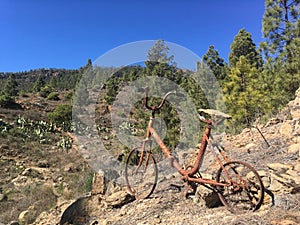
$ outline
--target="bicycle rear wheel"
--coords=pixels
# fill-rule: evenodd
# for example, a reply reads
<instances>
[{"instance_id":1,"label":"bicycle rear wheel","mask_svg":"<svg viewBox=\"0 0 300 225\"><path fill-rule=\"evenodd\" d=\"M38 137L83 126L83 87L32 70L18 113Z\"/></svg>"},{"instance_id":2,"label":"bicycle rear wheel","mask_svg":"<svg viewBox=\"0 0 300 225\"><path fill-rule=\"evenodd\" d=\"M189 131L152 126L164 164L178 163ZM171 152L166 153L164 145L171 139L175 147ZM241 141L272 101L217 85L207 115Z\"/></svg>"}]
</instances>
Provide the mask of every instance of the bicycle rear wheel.
<instances>
[{"instance_id":1,"label":"bicycle rear wheel","mask_svg":"<svg viewBox=\"0 0 300 225\"><path fill-rule=\"evenodd\" d=\"M218 171L216 180L221 183L228 184L228 186L217 186L218 192L219 197L222 203L229 208L229 210L235 213L242 213L248 211L254 211L258 209L261 205L263 201L264 195L264 189L262 181L256 170L253 167L246 163L238 161L232 161L224 164L224 169L221 167Z\"/></svg>"},{"instance_id":2,"label":"bicycle rear wheel","mask_svg":"<svg viewBox=\"0 0 300 225\"><path fill-rule=\"evenodd\" d=\"M158 171L156 161L154 157L151 153L145 152L142 157L141 151L137 148L133 148L130 152L127 157L126 161L125 172L125 178L127 186L129 193L133 195L137 199L144 199L150 196L153 192L156 186L158 177Z\"/></svg>"}]
</instances>

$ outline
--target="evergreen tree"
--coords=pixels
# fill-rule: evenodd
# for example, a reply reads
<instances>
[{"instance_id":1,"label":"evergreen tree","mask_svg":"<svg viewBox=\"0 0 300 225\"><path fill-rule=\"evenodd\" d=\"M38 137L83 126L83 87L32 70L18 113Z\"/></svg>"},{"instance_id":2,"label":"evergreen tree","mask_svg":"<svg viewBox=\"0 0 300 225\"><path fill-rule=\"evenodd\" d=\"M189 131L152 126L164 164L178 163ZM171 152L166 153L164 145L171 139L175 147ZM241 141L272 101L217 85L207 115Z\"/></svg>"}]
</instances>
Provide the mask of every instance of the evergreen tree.
<instances>
[{"instance_id":1,"label":"evergreen tree","mask_svg":"<svg viewBox=\"0 0 300 225\"><path fill-rule=\"evenodd\" d=\"M291 45L294 39L299 37L299 6L300 0L265 0L265 11L263 19L262 29L263 35L266 39L266 40L262 45L263 50L265 51L266 57L271 57L276 58L280 56L283 52L288 50L287 46ZM287 57L293 57L293 52L287 52Z\"/></svg>"},{"instance_id":2,"label":"evergreen tree","mask_svg":"<svg viewBox=\"0 0 300 225\"><path fill-rule=\"evenodd\" d=\"M270 109L268 95L264 90L264 84L262 78L261 72L254 66L253 66L245 56L241 56L236 64L236 66L231 68L228 76L229 80L224 84L225 101L229 114L231 114L233 118L230 122L232 126L231 128L235 128L235 131L239 131L246 126L250 125L257 117L262 115L266 113Z\"/></svg>"},{"instance_id":3,"label":"evergreen tree","mask_svg":"<svg viewBox=\"0 0 300 225\"><path fill-rule=\"evenodd\" d=\"M3 93L4 94L10 97L15 97L18 95L18 91L17 88L18 84L16 80L14 75L10 75L6 82L4 86Z\"/></svg>"},{"instance_id":4,"label":"evergreen tree","mask_svg":"<svg viewBox=\"0 0 300 225\"><path fill-rule=\"evenodd\" d=\"M300 0L265 0L265 7L266 7L263 19L263 25L262 29L265 40L260 46L264 54L266 63L265 64L265 73L268 79L272 81L269 88L273 96L273 105L277 108L285 104L294 97L294 93L300 84L300 63L299 59L300 53L300 29L299 6Z\"/></svg>"},{"instance_id":5,"label":"evergreen tree","mask_svg":"<svg viewBox=\"0 0 300 225\"><path fill-rule=\"evenodd\" d=\"M152 48L149 49L147 56L147 61L154 62L165 63L169 65L172 65L173 63L174 56L169 56L169 47L165 44L164 40L159 39L159 40L156 41Z\"/></svg>"},{"instance_id":6,"label":"evergreen tree","mask_svg":"<svg viewBox=\"0 0 300 225\"><path fill-rule=\"evenodd\" d=\"M49 86L55 89L57 89L57 84L58 82L56 76L52 75L52 76L49 82Z\"/></svg>"},{"instance_id":7,"label":"evergreen tree","mask_svg":"<svg viewBox=\"0 0 300 225\"><path fill-rule=\"evenodd\" d=\"M256 49L256 46L253 41L250 33L248 33L245 29L241 29L238 33L234 38L233 42L230 47L231 51L229 55L229 60L230 66L235 67L236 63L238 62L240 57L243 56L247 59L249 63L259 69L262 65L262 59L260 55Z\"/></svg>"},{"instance_id":8,"label":"evergreen tree","mask_svg":"<svg viewBox=\"0 0 300 225\"><path fill-rule=\"evenodd\" d=\"M209 48L205 55L202 58L202 62L204 63L211 69L218 81L224 81L224 80L226 77L226 65L224 61L224 59L220 58L219 55L218 51L213 47L215 46L209 46Z\"/></svg>"},{"instance_id":9,"label":"evergreen tree","mask_svg":"<svg viewBox=\"0 0 300 225\"><path fill-rule=\"evenodd\" d=\"M34 92L40 92L42 87L45 85L45 81L43 79L41 75L39 76L38 77L34 84L33 89Z\"/></svg>"}]
</instances>

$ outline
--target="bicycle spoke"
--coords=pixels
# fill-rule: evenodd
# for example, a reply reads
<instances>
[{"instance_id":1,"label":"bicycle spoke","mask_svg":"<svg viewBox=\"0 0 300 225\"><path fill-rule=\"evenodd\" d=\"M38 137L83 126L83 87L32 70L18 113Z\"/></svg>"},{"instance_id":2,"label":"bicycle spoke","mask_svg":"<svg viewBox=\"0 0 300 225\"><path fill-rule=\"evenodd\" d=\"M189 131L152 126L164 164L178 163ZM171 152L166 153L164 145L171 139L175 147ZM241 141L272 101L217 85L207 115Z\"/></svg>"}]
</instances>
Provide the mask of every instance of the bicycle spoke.
<instances>
[{"instance_id":1,"label":"bicycle spoke","mask_svg":"<svg viewBox=\"0 0 300 225\"><path fill-rule=\"evenodd\" d=\"M224 205L228 207L232 211L236 213L252 210L253 211L259 208L262 203L264 195L264 190L262 182L259 176L253 167L245 163L237 161L233 161L224 164L224 169L220 168L217 175L217 182L228 183L228 186L222 187L218 187L219 195L220 199Z\"/></svg>"}]
</instances>

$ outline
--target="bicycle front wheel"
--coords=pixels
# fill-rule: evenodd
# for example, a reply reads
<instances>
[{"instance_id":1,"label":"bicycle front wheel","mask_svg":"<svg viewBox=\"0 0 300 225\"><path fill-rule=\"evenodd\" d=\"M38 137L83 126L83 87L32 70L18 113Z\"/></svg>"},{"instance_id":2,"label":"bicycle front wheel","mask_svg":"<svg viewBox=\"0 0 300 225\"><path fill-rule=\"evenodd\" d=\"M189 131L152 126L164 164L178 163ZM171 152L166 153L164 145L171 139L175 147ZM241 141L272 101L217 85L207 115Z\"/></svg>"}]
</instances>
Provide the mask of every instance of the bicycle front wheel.
<instances>
[{"instance_id":1,"label":"bicycle front wheel","mask_svg":"<svg viewBox=\"0 0 300 225\"><path fill-rule=\"evenodd\" d=\"M154 157L151 153L146 152L142 153L138 148L133 148L130 152L127 157L126 161L125 172L125 178L127 186L129 193L133 195L137 199L144 199L150 196L153 192L156 186L158 177L158 171L156 161Z\"/></svg>"},{"instance_id":2,"label":"bicycle front wheel","mask_svg":"<svg viewBox=\"0 0 300 225\"><path fill-rule=\"evenodd\" d=\"M232 161L224 164L218 171L216 180L221 183L228 184L225 186L217 186L218 192L219 197L222 203L229 208L229 210L235 213L242 213L248 211L254 211L258 209L261 205L263 201L264 195L264 189L262 181L258 173L253 167L246 163L238 161Z\"/></svg>"}]
</instances>

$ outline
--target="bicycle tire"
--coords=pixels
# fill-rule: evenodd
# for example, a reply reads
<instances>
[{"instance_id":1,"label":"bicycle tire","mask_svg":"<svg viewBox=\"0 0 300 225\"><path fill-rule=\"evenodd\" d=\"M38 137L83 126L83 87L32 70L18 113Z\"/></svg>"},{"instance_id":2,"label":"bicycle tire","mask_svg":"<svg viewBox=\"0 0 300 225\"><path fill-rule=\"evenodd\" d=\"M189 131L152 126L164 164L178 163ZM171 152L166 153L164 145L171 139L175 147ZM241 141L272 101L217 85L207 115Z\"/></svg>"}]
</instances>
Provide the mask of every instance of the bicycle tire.
<instances>
[{"instance_id":1,"label":"bicycle tire","mask_svg":"<svg viewBox=\"0 0 300 225\"><path fill-rule=\"evenodd\" d=\"M126 161L125 170L125 179L128 191L132 195L137 199L144 199L149 197L153 192L156 186L158 178L158 170L155 158L151 153L146 153L146 151L143 157L141 166L139 168L138 165L141 155L141 151L137 148L133 148L130 152L127 157ZM148 165L146 165L146 155L149 155Z\"/></svg>"},{"instance_id":2,"label":"bicycle tire","mask_svg":"<svg viewBox=\"0 0 300 225\"><path fill-rule=\"evenodd\" d=\"M255 169L247 163L238 161L231 161L224 164L223 167L225 168L226 172L224 170L222 167L218 170L216 180L221 183L230 184L227 186L217 186L218 194L220 199L224 206L228 207L230 211L237 214L246 212L250 211L254 211L260 208L264 198L264 187L261 179L259 175ZM227 172L231 178L231 182L228 178L226 171Z\"/></svg>"}]
</instances>

